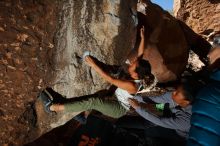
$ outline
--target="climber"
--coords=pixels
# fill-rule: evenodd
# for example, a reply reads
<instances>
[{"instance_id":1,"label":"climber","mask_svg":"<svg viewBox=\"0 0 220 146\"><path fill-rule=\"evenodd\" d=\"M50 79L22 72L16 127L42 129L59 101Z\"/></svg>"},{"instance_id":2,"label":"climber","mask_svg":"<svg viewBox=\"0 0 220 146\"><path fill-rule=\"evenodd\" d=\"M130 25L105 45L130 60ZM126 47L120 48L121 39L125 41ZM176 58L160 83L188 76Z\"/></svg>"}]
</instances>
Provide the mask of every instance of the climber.
<instances>
[{"instance_id":1,"label":"climber","mask_svg":"<svg viewBox=\"0 0 220 146\"><path fill-rule=\"evenodd\" d=\"M132 117L125 121L123 121L116 125L125 128L131 128L140 129L145 131L145 136L158 137L173 139L181 141L185 141L189 131L190 125L191 109L191 105L197 92L196 92L199 87L194 84L182 83L175 91L171 92L167 92L161 96L149 97L152 101L156 103L153 108L160 110L165 110L165 108L169 108L171 111L170 117L164 117L156 115L152 112L148 112L152 109L148 109L149 104L144 101L140 96L136 96L133 98L130 94L119 95L119 91L124 93L127 93L120 89L115 93L119 101L113 101L106 99L97 98L83 99L81 100L63 104L53 104L53 101L48 105L49 111L60 112L64 111L71 112L79 112L89 110L95 110L99 111L105 115L115 118L119 118L125 115L130 109L130 104L135 110L139 114L146 119L144 120L138 121ZM127 125L130 125L127 127L121 126L123 122ZM128 96L129 98L124 98Z\"/></svg>"},{"instance_id":2,"label":"climber","mask_svg":"<svg viewBox=\"0 0 220 146\"><path fill-rule=\"evenodd\" d=\"M104 79L119 88L115 91L115 96L117 97L117 101L114 101L106 100L102 98L90 98L87 100L83 100L75 102L63 104L53 104L52 105L53 101L46 97L48 96L41 96L45 107L47 111L56 111L56 112L64 110L73 112L76 111L85 111L91 109L93 109L99 111L108 116L110 116L116 118L120 117L126 114L127 111L129 110L130 106L128 102L128 98L134 98L134 95L143 88L143 81L150 76L152 76L151 73L151 68L149 62L141 58L143 54L144 44L144 26L140 31L141 40L138 51L138 56L135 61L131 62L128 68L128 72L130 76L130 78L126 79L117 79L111 76L107 73L100 67L97 65L93 58L89 55L85 56L85 62L93 69Z\"/></svg>"}]
</instances>

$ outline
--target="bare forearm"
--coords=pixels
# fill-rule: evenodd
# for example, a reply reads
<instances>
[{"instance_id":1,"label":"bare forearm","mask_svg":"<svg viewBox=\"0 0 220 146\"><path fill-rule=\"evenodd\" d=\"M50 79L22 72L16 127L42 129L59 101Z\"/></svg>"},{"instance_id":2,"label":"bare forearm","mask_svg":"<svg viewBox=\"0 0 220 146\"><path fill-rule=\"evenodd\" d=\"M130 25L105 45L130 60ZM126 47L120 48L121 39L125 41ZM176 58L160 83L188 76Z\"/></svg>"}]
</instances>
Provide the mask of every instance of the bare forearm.
<instances>
[{"instance_id":1,"label":"bare forearm","mask_svg":"<svg viewBox=\"0 0 220 146\"><path fill-rule=\"evenodd\" d=\"M101 69L98 65L94 64L92 67L103 79L112 84L113 84L112 81L113 83L113 78Z\"/></svg>"},{"instance_id":2,"label":"bare forearm","mask_svg":"<svg viewBox=\"0 0 220 146\"><path fill-rule=\"evenodd\" d=\"M141 108L141 109L149 112L153 114L153 115L162 116L163 114L163 112L158 111L156 108L155 104L148 103L142 102L140 102L136 99L130 99L128 100L130 105L136 110L136 109Z\"/></svg>"},{"instance_id":3,"label":"bare forearm","mask_svg":"<svg viewBox=\"0 0 220 146\"><path fill-rule=\"evenodd\" d=\"M145 46L145 42L144 38L142 38L138 49L138 56L139 58L142 54L143 56Z\"/></svg>"},{"instance_id":4,"label":"bare forearm","mask_svg":"<svg viewBox=\"0 0 220 146\"><path fill-rule=\"evenodd\" d=\"M148 111L153 114L157 115L161 115L164 113L159 111L156 109L156 108L155 104L145 103L140 103L140 107Z\"/></svg>"},{"instance_id":5,"label":"bare forearm","mask_svg":"<svg viewBox=\"0 0 220 146\"><path fill-rule=\"evenodd\" d=\"M112 77L107 73L100 67L98 66L90 56L87 56L85 59L88 65L94 69L103 79L112 84L115 85L115 86L125 90L129 92L130 93L135 93L137 92L137 88L134 82L129 81L125 80L116 79Z\"/></svg>"},{"instance_id":6,"label":"bare forearm","mask_svg":"<svg viewBox=\"0 0 220 146\"><path fill-rule=\"evenodd\" d=\"M134 83L129 81L119 80L121 79L116 79L112 77L101 69L100 67L95 64L92 67L103 79L112 84L115 85L115 86L125 90L132 94L135 94L137 91L138 90Z\"/></svg>"},{"instance_id":7,"label":"bare forearm","mask_svg":"<svg viewBox=\"0 0 220 146\"><path fill-rule=\"evenodd\" d=\"M140 28L140 33L141 41L139 45L138 52L138 57L141 57L143 55L145 46L145 39L144 41L145 37L145 32L144 34L145 30L144 26L142 26L141 30Z\"/></svg>"}]
</instances>

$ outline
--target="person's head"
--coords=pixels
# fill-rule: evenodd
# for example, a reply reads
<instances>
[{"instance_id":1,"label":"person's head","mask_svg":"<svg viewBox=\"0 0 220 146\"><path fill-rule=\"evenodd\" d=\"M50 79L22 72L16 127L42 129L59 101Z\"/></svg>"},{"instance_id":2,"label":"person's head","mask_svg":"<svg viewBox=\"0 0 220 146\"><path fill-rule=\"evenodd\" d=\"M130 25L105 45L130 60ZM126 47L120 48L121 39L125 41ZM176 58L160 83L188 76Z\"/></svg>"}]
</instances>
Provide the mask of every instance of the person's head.
<instances>
[{"instance_id":1,"label":"person's head","mask_svg":"<svg viewBox=\"0 0 220 146\"><path fill-rule=\"evenodd\" d=\"M144 79L145 76L149 76L151 73L151 68L150 64L147 60L141 59L139 59L135 61L130 64L128 68L128 71L130 75L133 79Z\"/></svg>"},{"instance_id":2,"label":"person's head","mask_svg":"<svg viewBox=\"0 0 220 146\"><path fill-rule=\"evenodd\" d=\"M202 84L198 82L194 81L186 81L182 83L180 83L182 84L178 86L176 90L172 93L172 98L176 103L182 107L184 107L188 106L188 105L193 103L196 96L199 90L200 89L202 88Z\"/></svg>"}]
</instances>

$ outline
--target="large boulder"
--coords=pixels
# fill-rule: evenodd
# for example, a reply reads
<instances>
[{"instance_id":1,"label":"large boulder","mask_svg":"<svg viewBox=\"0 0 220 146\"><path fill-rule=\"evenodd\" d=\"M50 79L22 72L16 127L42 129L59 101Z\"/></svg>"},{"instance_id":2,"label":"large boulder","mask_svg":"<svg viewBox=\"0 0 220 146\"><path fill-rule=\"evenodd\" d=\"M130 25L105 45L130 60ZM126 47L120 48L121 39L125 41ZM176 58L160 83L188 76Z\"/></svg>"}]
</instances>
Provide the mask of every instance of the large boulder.
<instances>
[{"instance_id":1,"label":"large boulder","mask_svg":"<svg viewBox=\"0 0 220 146\"><path fill-rule=\"evenodd\" d=\"M119 64L127 56L127 52L130 51L135 40L136 32L135 24L131 16L130 8L137 4L132 0L128 1L124 0L94 0L90 1L74 0L69 0L64 3L60 21L60 25L59 30L56 36L57 48L56 52L54 52L54 66L55 68L53 85L54 89L68 98L70 97L86 95L93 93L108 86L105 81L98 76L93 70L84 63L80 59L85 51L90 51L92 55L101 61L108 64Z\"/></svg>"},{"instance_id":2,"label":"large boulder","mask_svg":"<svg viewBox=\"0 0 220 146\"><path fill-rule=\"evenodd\" d=\"M175 5L174 6L174 13L177 18L185 22L191 28L197 33L203 35L204 37L208 37L212 32L216 32L220 31L220 20L219 22L220 14L220 1L216 0L174 0Z\"/></svg>"},{"instance_id":3,"label":"large boulder","mask_svg":"<svg viewBox=\"0 0 220 146\"><path fill-rule=\"evenodd\" d=\"M73 97L90 94L110 86L79 59L85 50L90 50L92 55L104 62L110 64L119 64L125 59L131 48L133 48L136 37L135 17L131 15L131 11L135 12L137 0L65 0L61 1L57 0L2 0L0 3L0 22L2 22L0 26L0 67L1 71L0 76L1 105L0 110L0 145L21 145L64 123L73 117L77 113L71 113L49 114L45 113L41 102L37 98L37 94L47 86L52 86L55 90L68 98ZM174 18L157 6L149 2L148 13L141 21L146 22L146 38L152 38L159 33L159 39L152 39L150 44L146 48L156 48L151 52L155 51L159 58L155 57L150 61L156 61L154 68L158 60L165 68L165 72L170 70L172 72L165 79L170 80L174 79L172 75L178 76L183 70L187 56L186 52L185 41ZM188 45L201 44L191 38L195 36L185 24L179 23L186 37ZM173 54L177 58L183 58L183 63L172 61ZM163 27L157 28L162 21ZM181 51L184 55L179 55ZM179 35L179 37L173 38Z\"/></svg>"},{"instance_id":4,"label":"large boulder","mask_svg":"<svg viewBox=\"0 0 220 146\"><path fill-rule=\"evenodd\" d=\"M187 41L190 45L189 44L190 47L200 58L204 63L207 53L208 53L211 46L206 40L210 41L211 40L213 35L218 32L220 31L220 20L219 22L220 14L220 1L216 0L174 0L174 14L177 19L181 20L180 23L186 36ZM188 26L185 25L187 24Z\"/></svg>"},{"instance_id":5,"label":"large boulder","mask_svg":"<svg viewBox=\"0 0 220 146\"><path fill-rule=\"evenodd\" d=\"M142 14L143 13L138 13L139 22L139 28L144 24L146 31L145 37L146 35L146 46L144 54L144 58L150 62L152 69L152 73L157 77L158 81L162 83L175 80L179 77L184 70L187 64L189 50L188 45L181 27L176 19L167 12L157 5L152 3L148 0L143 1L146 5L146 15ZM137 45L139 42L137 40Z\"/></svg>"},{"instance_id":6,"label":"large boulder","mask_svg":"<svg viewBox=\"0 0 220 146\"><path fill-rule=\"evenodd\" d=\"M0 5L0 94L0 145L21 145L37 135L31 135L31 131L37 134L36 121L36 116L33 104L35 101L40 90L46 86L50 80L52 70L50 68L50 55L54 50L54 35L56 31L56 27L58 22L57 15L59 12L59 5L60 1L56 0L1 0Z\"/></svg>"},{"instance_id":7,"label":"large boulder","mask_svg":"<svg viewBox=\"0 0 220 146\"><path fill-rule=\"evenodd\" d=\"M120 62L125 59L134 44L136 36L136 29L134 20L132 19L131 8L136 7L136 1L130 0L92 0L88 1L76 0L67 0L63 1L62 8L59 15L60 15L58 31L54 40L56 49L53 53L53 76L51 83L54 90L67 98L77 97L94 93L102 89L106 89L109 85L88 66L81 59L85 51L90 51L92 56L96 57L101 61L108 64L116 64L120 65ZM36 103L37 123L40 135L56 127L65 123L75 116L78 113L61 113L54 115L45 113L41 103L38 99Z\"/></svg>"}]
</instances>

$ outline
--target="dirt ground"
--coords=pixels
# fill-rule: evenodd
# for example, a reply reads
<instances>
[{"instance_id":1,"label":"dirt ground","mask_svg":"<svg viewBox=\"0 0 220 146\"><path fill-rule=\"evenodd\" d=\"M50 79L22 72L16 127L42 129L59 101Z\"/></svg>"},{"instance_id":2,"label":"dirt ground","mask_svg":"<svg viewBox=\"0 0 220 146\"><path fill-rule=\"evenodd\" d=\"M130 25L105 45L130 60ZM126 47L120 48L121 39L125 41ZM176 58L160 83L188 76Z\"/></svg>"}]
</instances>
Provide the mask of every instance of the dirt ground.
<instances>
[{"instance_id":1,"label":"dirt ground","mask_svg":"<svg viewBox=\"0 0 220 146\"><path fill-rule=\"evenodd\" d=\"M0 145L21 145L30 139L35 134L37 134L37 130L35 130L36 117L33 108L33 104L40 90L49 84L47 77L51 76L52 68L52 62L51 58L54 47L53 37L56 32L56 26L58 19L57 12L59 8L59 5L57 1L49 0L1 0L0 3Z\"/></svg>"}]
</instances>

